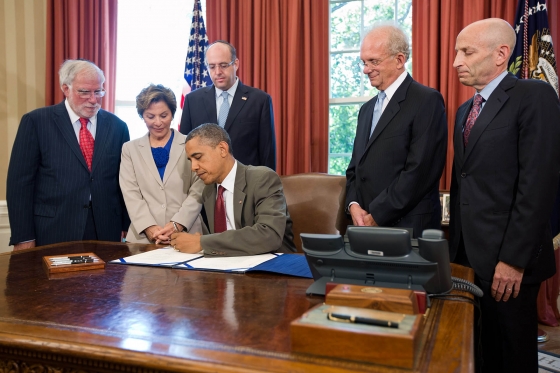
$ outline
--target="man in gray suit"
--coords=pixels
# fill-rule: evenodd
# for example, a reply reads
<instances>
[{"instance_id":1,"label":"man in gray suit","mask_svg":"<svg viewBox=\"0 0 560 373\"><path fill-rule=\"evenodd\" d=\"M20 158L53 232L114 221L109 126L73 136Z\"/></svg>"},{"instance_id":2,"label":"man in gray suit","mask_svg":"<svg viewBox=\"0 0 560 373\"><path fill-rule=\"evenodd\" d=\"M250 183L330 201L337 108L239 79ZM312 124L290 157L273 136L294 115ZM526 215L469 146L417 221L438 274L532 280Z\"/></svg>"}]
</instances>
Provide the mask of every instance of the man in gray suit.
<instances>
[{"instance_id":1,"label":"man in gray suit","mask_svg":"<svg viewBox=\"0 0 560 373\"><path fill-rule=\"evenodd\" d=\"M439 182L445 161L447 146L447 123L443 99L440 93L413 80L406 71L405 64L409 55L409 46L407 38L403 31L394 25L381 24L374 27L365 37L362 43L360 54L364 74L368 75L371 85L379 90L379 94L361 107L358 118L358 122L351 161L347 170L346 205L355 225L413 228L413 236L421 236L423 229L440 229L441 209L439 197Z\"/></svg>"},{"instance_id":2,"label":"man in gray suit","mask_svg":"<svg viewBox=\"0 0 560 373\"><path fill-rule=\"evenodd\" d=\"M276 252L290 253L296 251L293 241L292 222L288 212L281 182L277 174L266 166L246 166L237 161L233 156L230 137L224 129L216 124L203 124L190 132L186 139L186 153L192 164L192 168L206 185L202 193L202 200L208 216L209 229L204 230L204 234L176 233L172 235L171 245L180 251L190 253L202 252L206 255L215 256L237 256Z\"/></svg>"},{"instance_id":3,"label":"man in gray suit","mask_svg":"<svg viewBox=\"0 0 560 373\"><path fill-rule=\"evenodd\" d=\"M83 60L66 60L59 70L60 86L67 99L56 105L37 109L23 116L14 143L7 176L7 200L11 232L10 244L16 250L68 241L89 240L120 241L123 231L127 230L130 224L120 189L118 179L122 144L130 140L127 125L114 115L101 109L102 98L105 93L103 86L105 79L103 72L93 63Z\"/></svg>"}]
</instances>

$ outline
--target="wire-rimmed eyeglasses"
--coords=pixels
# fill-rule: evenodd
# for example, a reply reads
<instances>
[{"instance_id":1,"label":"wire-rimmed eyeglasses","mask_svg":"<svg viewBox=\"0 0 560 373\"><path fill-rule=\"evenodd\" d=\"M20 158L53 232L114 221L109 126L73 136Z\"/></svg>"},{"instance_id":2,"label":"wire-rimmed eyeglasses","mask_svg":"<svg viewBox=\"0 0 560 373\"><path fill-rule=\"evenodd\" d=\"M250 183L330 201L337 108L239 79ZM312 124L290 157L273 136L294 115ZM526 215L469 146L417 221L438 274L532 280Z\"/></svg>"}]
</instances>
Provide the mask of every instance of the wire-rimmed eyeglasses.
<instances>
[{"instance_id":1,"label":"wire-rimmed eyeglasses","mask_svg":"<svg viewBox=\"0 0 560 373\"><path fill-rule=\"evenodd\" d=\"M356 65L362 70L367 67L369 69L371 69L380 65L381 63L389 58L393 57L394 56L390 55L386 57L381 59L372 59L365 61L358 61Z\"/></svg>"},{"instance_id":2,"label":"wire-rimmed eyeglasses","mask_svg":"<svg viewBox=\"0 0 560 373\"><path fill-rule=\"evenodd\" d=\"M226 69L234 63L236 61L232 61L228 63L212 64L207 64L208 69L211 70L215 70L218 66L221 70L225 70Z\"/></svg>"},{"instance_id":3,"label":"wire-rimmed eyeglasses","mask_svg":"<svg viewBox=\"0 0 560 373\"><path fill-rule=\"evenodd\" d=\"M92 91L88 90L83 90L77 89L76 92L77 92L79 97L85 99L89 98L93 95L92 94L97 98L101 98L105 96L106 92L104 89Z\"/></svg>"}]
</instances>

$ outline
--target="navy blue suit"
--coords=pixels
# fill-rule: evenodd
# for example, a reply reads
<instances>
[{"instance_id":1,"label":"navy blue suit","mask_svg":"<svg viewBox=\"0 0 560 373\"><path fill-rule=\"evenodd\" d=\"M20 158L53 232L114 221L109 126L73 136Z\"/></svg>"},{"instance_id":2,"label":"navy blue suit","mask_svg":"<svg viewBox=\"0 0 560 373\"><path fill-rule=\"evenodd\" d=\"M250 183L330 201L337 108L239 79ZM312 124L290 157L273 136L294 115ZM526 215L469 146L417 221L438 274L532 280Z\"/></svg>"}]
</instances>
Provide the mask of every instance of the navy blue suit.
<instances>
[{"instance_id":1,"label":"navy blue suit","mask_svg":"<svg viewBox=\"0 0 560 373\"><path fill-rule=\"evenodd\" d=\"M352 202L358 202L360 207L370 213L378 226L412 228L414 237L421 236L423 229L441 229L441 207L439 197L439 182L445 161L447 146L447 124L443 99L439 92L416 82L408 75L395 92L381 116L370 138L373 112L377 96L366 103L360 109L351 162L347 170L346 207Z\"/></svg>"},{"instance_id":2,"label":"navy blue suit","mask_svg":"<svg viewBox=\"0 0 560 373\"><path fill-rule=\"evenodd\" d=\"M266 166L274 170L276 169L276 148L272 102L270 95L263 91L243 84L240 80L233 99L225 125L225 129L231 138L233 154L238 161L246 165L261 166ZM187 135L192 129L206 123L217 123L216 98L215 86L213 86L198 89L186 95L181 119L180 132Z\"/></svg>"},{"instance_id":3,"label":"navy blue suit","mask_svg":"<svg viewBox=\"0 0 560 373\"><path fill-rule=\"evenodd\" d=\"M25 241L35 240L37 246L83 239L88 213L90 195L98 240L120 241L121 232L127 230L130 224L119 186L119 172L122 144L129 140L128 128L124 122L111 113L101 110L97 113L97 126L91 174L88 169L64 102L56 105L37 109L23 116L14 143L8 171L7 184L7 199L11 232L10 246Z\"/></svg>"}]
</instances>

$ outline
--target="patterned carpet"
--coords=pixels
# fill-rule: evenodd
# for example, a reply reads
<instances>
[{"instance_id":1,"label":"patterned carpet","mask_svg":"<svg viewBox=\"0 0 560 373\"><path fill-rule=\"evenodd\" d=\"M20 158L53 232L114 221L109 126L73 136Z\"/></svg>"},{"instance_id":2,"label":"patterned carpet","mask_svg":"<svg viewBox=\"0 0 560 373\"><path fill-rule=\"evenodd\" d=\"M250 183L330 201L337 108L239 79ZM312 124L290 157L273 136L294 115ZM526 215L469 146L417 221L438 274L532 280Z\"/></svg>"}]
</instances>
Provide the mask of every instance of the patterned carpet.
<instances>
[{"instance_id":1,"label":"patterned carpet","mask_svg":"<svg viewBox=\"0 0 560 373\"><path fill-rule=\"evenodd\" d=\"M560 356L549 352L539 351L539 373L557 372L560 373Z\"/></svg>"}]
</instances>

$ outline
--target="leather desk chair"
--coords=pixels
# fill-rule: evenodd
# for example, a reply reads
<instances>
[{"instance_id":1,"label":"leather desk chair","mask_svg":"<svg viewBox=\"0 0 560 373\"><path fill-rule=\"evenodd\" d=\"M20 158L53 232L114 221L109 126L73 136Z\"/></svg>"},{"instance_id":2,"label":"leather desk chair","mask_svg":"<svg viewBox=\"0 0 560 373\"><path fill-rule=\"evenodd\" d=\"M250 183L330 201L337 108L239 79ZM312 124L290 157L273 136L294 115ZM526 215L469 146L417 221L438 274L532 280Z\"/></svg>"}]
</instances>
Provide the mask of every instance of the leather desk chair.
<instances>
[{"instance_id":1,"label":"leather desk chair","mask_svg":"<svg viewBox=\"0 0 560 373\"><path fill-rule=\"evenodd\" d=\"M344 211L346 180L346 176L333 175L318 173L304 173L281 177L289 213L293 221L294 242L298 252L303 252L300 233L337 234L345 234L347 225L351 224Z\"/></svg>"}]
</instances>

